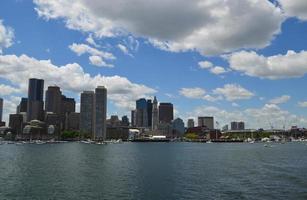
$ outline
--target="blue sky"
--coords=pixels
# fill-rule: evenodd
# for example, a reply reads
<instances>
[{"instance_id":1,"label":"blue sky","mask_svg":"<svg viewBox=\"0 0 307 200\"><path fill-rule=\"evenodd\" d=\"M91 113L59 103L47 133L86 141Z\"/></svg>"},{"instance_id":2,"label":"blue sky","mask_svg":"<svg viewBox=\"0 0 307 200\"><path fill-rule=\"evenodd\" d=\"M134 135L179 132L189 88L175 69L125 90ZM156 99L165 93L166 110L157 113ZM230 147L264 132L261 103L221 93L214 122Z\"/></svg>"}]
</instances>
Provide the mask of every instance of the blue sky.
<instances>
[{"instance_id":1,"label":"blue sky","mask_svg":"<svg viewBox=\"0 0 307 200\"><path fill-rule=\"evenodd\" d=\"M109 90L108 114L129 115L136 99L142 97L152 98L155 94L160 102L172 102L176 110L176 116L185 119L200 116L212 115L221 124L226 124L233 120L244 120L248 128L268 127L271 123L276 128L294 125L307 127L307 96L305 92L307 65L307 13L303 8L307 8L306 1L279 0L279 5L261 0L210 1L200 0L188 3L182 0L155 1L147 4L140 0L122 1L92 1L87 5L81 0L76 1L44 0L5 0L0 2L0 51L0 94L5 101L4 119L8 119L8 114L14 112L21 96L26 96L27 79L33 76L46 79L46 85L59 85L65 95L79 99L79 93L83 90L90 90L99 85L106 85Z\"/></svg>"}]
</instances>

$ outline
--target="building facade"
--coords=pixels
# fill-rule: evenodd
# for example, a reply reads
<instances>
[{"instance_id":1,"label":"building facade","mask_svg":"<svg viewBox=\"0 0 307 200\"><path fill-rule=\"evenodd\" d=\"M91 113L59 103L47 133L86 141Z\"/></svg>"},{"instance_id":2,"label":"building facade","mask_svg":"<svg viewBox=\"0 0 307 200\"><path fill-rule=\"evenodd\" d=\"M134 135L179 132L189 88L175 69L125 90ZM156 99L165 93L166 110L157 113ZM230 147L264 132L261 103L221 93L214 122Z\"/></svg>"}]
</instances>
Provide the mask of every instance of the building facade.
<instances>
[{"instance_id":1,"label":"building facade","mask_svg":"<svg viewBox=\"0 0 307 200\"><path fill-rule=\"evenodd\" d=\"M148 106L146 99L142 98L136 101L136 126L139 127L148 127L148 113L147 104Z\"/></svg>"},{"instance_id":2,"label":"building facade","mask_svg":"<svg viewBox=\"0 0 307 200\"><path fill-rule=\"evenodd\" d=\"M187 126L189 128L193 128L195 126L194 119L188 119Z\"/></svg>"},{"instance_id":3,"label":"building facade","mask_svg":"<svg viewBox=\"0 0 307 200\"><path fill-rule=\"evenodd\" d=\"M170 124L172 121L174 117L173 114L174 116L173 108L173 104L171 103L160 103L159 108L159 123L166 123Z\"/></svg>"},{"instance_id":4,"label":"building facade","mask_svg":"<svg viewBox=\"0 0 307 200\"><path fill-rule=\"evenodd\" d=\"M184 135L185 129L184 123L182 119L178 118L177 117L174 121L173 119L172 125L173 133L173 137L182 137Z\"/></svg>"},{"instance_id":5,"label":"building facade","mask_svg":"<svg viewBox=\"0 0 307 200\"><path fill-rule=\"evenodd\" d=\"M209 117L205 116L207 117L198 117L198 126L201 127L206 127L211 130L214 129L214 117Z\"/></svg>"},{"instance_id":6,"label":"building facade","mask_svg":"<svg viewBox=\"0 0 307 200\"><path fill-rule=\"evenodd\" d=\"M245 123L242 121L238 122L231 122L231 130L245 130Z\"/></svg>"},{"instance_id":7,"label":"building facade","mask_svg":"<svg viewBox=\"0 0 307 200\"><path fill-rule=\"evenodd\" d=\"M60 115L61 113L61 107L62 97L62 93L59 87L57 86L49 86L46 92L45 99L45 111Z\"/></svg>"},{"instance_id":8,"label":"building facade","mask_svg":"<svg viewBox=\"0 0 307 200\"><path fill-rule=\"evenodd\" d=\"M27 108L28 100L27 98L21 98L20 104L17 106L17 113L16 111L17 114L22 113L26 113L27 112Z\"/></svg>"},{"instance_id":9,"label":"building facade","mask_svg":"<svg viewBox=\"0 0 307 200\"><path fill-rule=\"evenodd\" d=\"M38 120L43 121L44 119L44 109L43 111L44 105L43 97L44 85L44 81L45 80L32 78L33 79L29 79L28 97L27 114L27 121L36 120Z\"/></svg>"},{"instance_id":10,"label":"building facade","mask_svg":"<svg viewBox=\"0 0 307 200\"><path fill-rule=\"evenodd\" d=\"M85 91L81 93L80 112L80 129L81 133L90 135L92 136L93 135L94 127L94 99L95 93L92 91Z\"/></svg>"},{"instance_id":11,"label":"building facade","mask_svg":"<svg viewBox=\"0 0 307 200\"><path fill-rule=\"evenodd\" d=\"M4 99L0 98L0 122L2 122L3 112L3 100Z\"/></svg>"},{"instance_id":12,"label":"building facade","mask_svg":"<svg viewBox=\"0 0 307 200\"><path fill-rule=\"evenodd\" d=\"M103 86L98 86L95 90L95 112L94 131L94 138L97 140L106 140L106 123L107 103L107 89Z\"/></svg>"}]
</instances>

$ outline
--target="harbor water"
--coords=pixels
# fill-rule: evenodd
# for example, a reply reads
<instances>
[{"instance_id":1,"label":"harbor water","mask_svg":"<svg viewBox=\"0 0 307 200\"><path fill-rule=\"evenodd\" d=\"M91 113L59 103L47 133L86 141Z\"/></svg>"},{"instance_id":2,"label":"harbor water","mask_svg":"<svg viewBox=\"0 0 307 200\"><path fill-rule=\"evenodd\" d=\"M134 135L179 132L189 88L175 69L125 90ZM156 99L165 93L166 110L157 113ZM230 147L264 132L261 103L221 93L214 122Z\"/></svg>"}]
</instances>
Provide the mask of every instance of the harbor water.
<instances>
[{"instance_id":1,"label":"harbor water","mask_svg":"<svg viewBox=\"0 0 307 200\"><path fill-rule=\"evenodd\" d=\"M99 145L94 144L75 143L47 144L40 145L34 144L8 144L0 145L0 199L20 199L24 200L47 199L128 199L152 200L163 199L171 200L186 199L295 199L307 199L307 143L288 143L284 144L272 143L269 147L264 147L263 143L250 144L246 143L235 144L175 143L130 143Z\"/></svg>"}]
</instances>

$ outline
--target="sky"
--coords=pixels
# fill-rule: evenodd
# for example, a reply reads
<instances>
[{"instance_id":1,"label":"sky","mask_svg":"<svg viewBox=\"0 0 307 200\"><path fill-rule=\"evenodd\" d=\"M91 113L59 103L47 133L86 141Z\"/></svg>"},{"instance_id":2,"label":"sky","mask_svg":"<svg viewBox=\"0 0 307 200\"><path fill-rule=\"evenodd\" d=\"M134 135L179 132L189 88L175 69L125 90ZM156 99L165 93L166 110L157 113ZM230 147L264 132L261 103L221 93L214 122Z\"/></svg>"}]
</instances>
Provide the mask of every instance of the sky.
<instances>
[{"instance_id":1,"label":"sky","mask_svg":"<svg viewBox=\"0 0 307 200\"><path fill-rule=\"evenodd\" d=\"M175 110L175 117L180 117L185 121L189 118L197 119L198 116L214 116L218 127L234 121L245 121L247 128L288 128L292 126L307 127L307 95L306 91L307 77L307 0L195 0L191 1L181 0L158 0L152 1L132 0L4 0L0 2L0 97L4 99L4 120L8 121L8 114L15 113L21 97L27 97L28 78L41 78L45 80L45 86L58 85L66 96L74 97L79 108L80 93L85 90L92 90L99 85L108 87L108 115L130 115L130 110L134 109L136 100L143 97L151 98L156 95L159 102L173 102Z\"/></svg>"}]
</instances>

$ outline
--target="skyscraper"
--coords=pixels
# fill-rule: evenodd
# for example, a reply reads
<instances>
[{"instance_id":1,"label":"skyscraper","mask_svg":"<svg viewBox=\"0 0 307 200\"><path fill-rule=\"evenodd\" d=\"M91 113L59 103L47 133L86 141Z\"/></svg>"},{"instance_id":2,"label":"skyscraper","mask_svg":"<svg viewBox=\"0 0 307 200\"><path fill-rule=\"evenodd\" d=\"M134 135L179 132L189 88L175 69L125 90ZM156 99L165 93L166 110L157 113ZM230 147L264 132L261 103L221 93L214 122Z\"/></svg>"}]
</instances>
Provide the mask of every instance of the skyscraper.
<instances>
[{"instance_id":1,"label":"skyscraper","mask_svg":"<svg viewBox=\"0 0 307 200\"><path fill-rule=\"evenodd\" d=\"M57 86L49 86L46 92L45 101L45 111L48 112L52 112L52 113L60 115L61 113L61 107L62 93L59 87Z\"/></svg>"},{"instance_id":2,"label":"skyscraper","mask_svg":"<svg viewBox=\"0 0 307 200\"><path fill-rule=\"evenodd\" d=\"M148 127L148 113L147 104L148 106L146 99L142 98L136 101L136 126L141 127Z\"/></svg>"},{"instance_id":3,"label":"skyscraper","mask_svg":"<svg viewBox=\"0 0 307 200\"><path fill-rule=\"evenodd\" d=\"M187 126L189 128L193 128L195 126L194 121L194 119L188 119Z\"/></svg>"},{"instance_id":4,"label":"skyscraper","mask_svg":"<svg viewBox=\"0 0 307 200\"><path fill-rule=\"evenodd\" d=\"M152 130L157 130L158 128L159 121L158 110L158 103L155 95L153 102L152 109Z\"/></svg>"},{"instance_id":5,"label":"skyscraper","mask_svg":"<svg viewBox=\"0 0 307 200\"><path fill-rule=\"evenodd\" d=\"M159 122L162 123L166 123L170 124L172 122L173 118L173 104L171 103L160 103L159 108Z\"/></svg>"},{"instance_id":6,"label":"skyscraper","mask_svg":"<svg viewBox=\"0 0 307 200\"><path fill-rule=\"evenodd\" d=\"M152 113L153 105L152 100L147 100L147 117L148 119L147 126L151 128L152 126Z\"/></svg>"},{"instance_id":7,"label":"skyscraper","mask_svg":"<svg viewBox=\"0 0 307 200\"><path fill-rule=\"evenodd\" d=\"M17 107L17 114L22 113L26 113L27 112L27 108L28 100L27 98L21 98L21 102L20 103Z\"/></svg>"},{"instance_id":8,"label":"skyscraper","mask_svg":"<svg viewBox=\"0 0 307 200\"><path fill-rule=\"evenodd\" d=\"M106 140L106 123L107 103L107 89L103 86L98 86L95 90L95 112L94 131L94 138L100 140Z\"/></svg>"},{"instance_id":9,"label":"skyscraper","mask_svg":"<svg viewBox=\"0 0 307 200\"><path fill-rule=\"evenodd\" d=\"M90 134L91 136L93 135L94 127L94 103L95 97L94 99L95 93L92 91L83 91L85 92L81 93L80 112L80 129L81 133L86 134Z\"/></svg>"},{"instance_id":10,"label":"skyscraper","mask_svg":"<svg viewBox=\"0 0 307 200\"><path fill-rule=\"evenodd\" d=\"M212 117L198 117L198 126L201 127L207 127L209 129L214 129L214 118Z\"/></svg>"},{"instance_id":11,"label":"skyscraper","mask_svg":"<svg viewBox=\"0 0 307 200\"><path fill-rule=\"evenodd\" d=\"M136 126L136 110L132 110L131 113L131 126L134 127Z\"/></svg>"},{"instance_id":12,"label":"skyscraper","mask_svg":"<svg viewBox=\"0 0 307 200\"><path fill-rule=\"evenodd\" d=\"M0 98L0 122L2 122L3 108L3 100L4 99Z\"/></svg>"},{"instance_id":13,"label":"skyscraper","mask_svg":"<svg viewBox=\"0 0 307 200\"><path fill-rule=\"evenodd\" d=\"M27 121L30 121L35 119L43 121L44 117L44 113L43 109L44 105L43 98L44 84L44 80L40 79L31 78L30 80L29 78L28 98L27 115Z\"/></svg>"}]
</instances>

